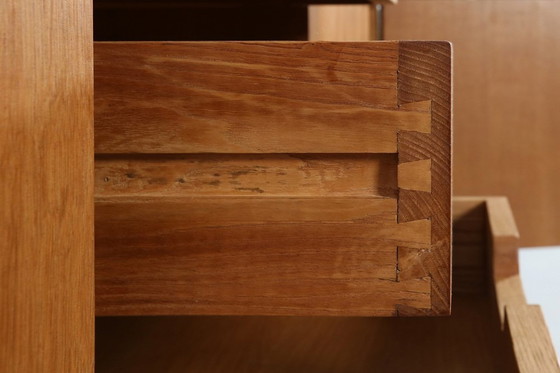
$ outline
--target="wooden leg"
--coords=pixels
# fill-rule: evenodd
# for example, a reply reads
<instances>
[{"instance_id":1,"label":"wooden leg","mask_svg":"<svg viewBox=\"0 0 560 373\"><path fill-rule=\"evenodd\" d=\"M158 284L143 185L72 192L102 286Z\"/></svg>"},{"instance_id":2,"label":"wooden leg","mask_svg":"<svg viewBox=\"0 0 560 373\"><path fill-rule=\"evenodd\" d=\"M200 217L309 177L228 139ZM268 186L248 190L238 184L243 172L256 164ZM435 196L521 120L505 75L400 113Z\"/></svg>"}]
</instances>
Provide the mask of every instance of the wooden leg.
<instances>
[{"instance_id":1,"label":"wooden leg","mask_svg":"<svg viewBox=\"0 0 560 373\"><path fill-rule=\"evenodd\" d=\"M0 32L3 38L0 53L0 342L0 372L20 373L39 372L93 372L94 356L93 219L93 60L92 0L56 0L34 1L2 0L0 4Z\"/></svg>"}]
</instances>

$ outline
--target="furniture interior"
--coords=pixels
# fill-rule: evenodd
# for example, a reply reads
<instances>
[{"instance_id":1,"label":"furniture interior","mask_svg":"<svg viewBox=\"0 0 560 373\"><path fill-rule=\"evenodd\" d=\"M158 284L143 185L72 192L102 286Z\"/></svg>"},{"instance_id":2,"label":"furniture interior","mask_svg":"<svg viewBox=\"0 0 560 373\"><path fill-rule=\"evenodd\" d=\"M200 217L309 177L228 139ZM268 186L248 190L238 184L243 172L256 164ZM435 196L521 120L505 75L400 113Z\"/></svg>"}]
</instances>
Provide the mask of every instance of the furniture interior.
<instances>
[{"instance_id":1,"label":"furniture interior","mask_svg":"<svg viewBox=\"0 0 560 373\"><path fill-rule=\"evenodd\" d=\"M502 330L487 259L489 248L487 211L483 201L465 206L456 202L454 226L453 311L450 317L375 318L357 317L250 317L214 316L118 317L98 317L96 333L96 363L98 372L143 372L164 371L169 372L294 371L317 372L333 371L358 372L370 371L415 372L516 372L510 339Z\"/></svg>"},{"instance_id":2,"label":"furniture interior","mask_svg":"<svg viewBox=\"0 0 560 373\"><path fill-rule=\"evenodd\" d=\"M199 41L224 40L307 40L307 3L312 1L257 1L253 0L231 1L180 1L174 0L165 2L125 0L94 0L94 40L99 41L180 41L184 40Z\"/></svg>"}]
</instances>

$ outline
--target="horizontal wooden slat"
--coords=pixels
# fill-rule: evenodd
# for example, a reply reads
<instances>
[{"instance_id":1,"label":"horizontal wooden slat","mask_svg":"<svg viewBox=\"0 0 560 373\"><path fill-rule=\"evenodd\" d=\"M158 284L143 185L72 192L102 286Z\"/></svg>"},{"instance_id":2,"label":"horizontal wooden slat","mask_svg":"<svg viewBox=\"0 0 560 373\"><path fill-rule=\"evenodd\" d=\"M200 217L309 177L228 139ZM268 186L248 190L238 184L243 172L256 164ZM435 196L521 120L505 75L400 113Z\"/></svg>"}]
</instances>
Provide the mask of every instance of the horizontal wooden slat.
<instances>
[{"instance_id":1,"label":"horizontal wooden slat","mask_svg":"<svg viewBox=\"0 0 560 373\"><path fill-rule=\"evenodd\" d=\"M119 196L236 196L244 195L263 196L365 196L380 196L396 198L397 194L396 169L396 156L385 154L354 154L288 155L284 154L242 155L207 155L145 155L100 156L96 158L95 169L96 196L100 197Z\"/></svg>"},{"instance_id":2,"label":"horizontal wooden slat","mask_svg":"<svg viewBox=\"0 0 560 373\"><path fill-rule=\"evenodd\" d=\"M226 43L178 43L98 43L95 47L95 145L97 154L110 153L397 153L397 132L401 130L430 132L431 114L425 111L398 110L396 101L397 43Z\"/></svg>"},{"instance_id":3,"label":"horizontal wooden slat","mask_svg":"<svg viewBox=\"0 0 560 373\"><path fill-rule=\"evenodd\" d=\"M429 114L416 112L394 111L369 108L351 108L326 104L311 104L296 108L293 102L277 102L260 98L240 98L251 102L246 105L232 100L209 110L202 107L203 103L193 103L194 109L176 109L163 106L156 108L142 106L132 107L124 115L128 118L118 118L111 108L113 118L96 117L96 152L100 154L107 153L397 153L397 133L401 130L410 130L429 132ZM121 102L116 102L111 106L122 107L133 104L134 100L124 96ZM168 112L173 118L166 118ZM185 93L187 97L195 94Z\"/></svg>"},{"instance_id":4,"label":"horizontal wooden slat","mask_svg":"<svg viewBox=\"0 0 560 373\"><path fill-rule=\"evenodd\" d=\"M315 279L306 280L298 279L260 281L236 279L236 283L225 281L213 287L206 286L201 290L191 285L188 281L170 283L163 293L161 287L152 287L136 283L129 286L127 294L121 294L109 286L104 287L109 294L102 294L97 303L97 315L166 315L205 314L210 311L216 315L273 315L384 316L396 316L395 304L406 304L419 309L430 308L430 278L404 282L394 282L376 279L364 280L345 280L330 279L319 282Z\"/></svg>"},{"instance_id":5,"label":"horizontal wooden slat","mask_svg":"<svg viewBox=\"0 0 560 373\"><path fill-rule=\"evenodd\" d=\"M279 197L153 198L120 198L98 199L96 206L96 297L98 314L318 314L393 315L397 304L413 307L429 308L430 279L396 282L396 245L425 247L430 245L430 221L425 220L396 224L396 200L376 198L283 198Z\"/></svg>"}]
</instances>

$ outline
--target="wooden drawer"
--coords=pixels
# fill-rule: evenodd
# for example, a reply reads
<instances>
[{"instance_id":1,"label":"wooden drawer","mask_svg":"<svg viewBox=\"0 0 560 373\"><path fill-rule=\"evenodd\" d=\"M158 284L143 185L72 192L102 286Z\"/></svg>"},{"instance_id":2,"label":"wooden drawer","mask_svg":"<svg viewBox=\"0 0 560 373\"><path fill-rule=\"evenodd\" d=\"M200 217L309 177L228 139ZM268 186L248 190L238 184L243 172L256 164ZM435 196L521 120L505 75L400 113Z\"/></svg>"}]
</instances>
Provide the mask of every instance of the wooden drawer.
<instances>
[{"instance_id":1,"label":"wooden drawer","mask_svg":"<svg viewBox=\"0 0 560 373\"><path fill-rule=\"evenodd\" d=\"M440 315L450 313L451 50L447 42L404 42L328 43L298 42L192 42L148 43L99 43L95 44L96 309L97 315L352 315L373 316Z\"/></svg>"},{"instance_id":2,"label":"wooden drawer","mask_svg":"<svg viewBox=\"0 0 560 373\"><path fill-rule=\"evenodd\" d=\"M517 268L518 233L506 198L469 197L454 199L454 232L453 311L451 317L387 318L353 317L211 317L199 316L177 317L102 317L97 320L97 370L104 373L128 371L141 372L232 372L408 372L507 373L560 372L548 332L539 307L526 304Z\"/></svg>"}]
</instances>

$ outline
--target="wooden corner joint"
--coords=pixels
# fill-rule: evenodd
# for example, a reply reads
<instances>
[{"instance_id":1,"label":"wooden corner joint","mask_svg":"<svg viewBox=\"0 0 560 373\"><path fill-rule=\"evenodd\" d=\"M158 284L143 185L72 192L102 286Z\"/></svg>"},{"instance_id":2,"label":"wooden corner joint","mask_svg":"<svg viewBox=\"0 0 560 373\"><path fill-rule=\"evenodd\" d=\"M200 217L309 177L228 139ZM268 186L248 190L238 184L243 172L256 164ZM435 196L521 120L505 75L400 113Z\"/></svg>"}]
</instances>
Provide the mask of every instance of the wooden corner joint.
<instances>
[{"instance_id":1,"label":"wooden corner joint","mask_svg":"<svg viewBox=\"0 0 560 373\"><path fill-rule=\"evenodd\" d=\"M398 185L399 189L416 190L418 191L431 192L431 159L422 159L411 161L403 161L399 153L398 176ZM432 100L423 100L399 105L399 110L404 111L422 113L426 114L426 127L417 126L399 131L397 142L397 152L399 152L399 145L404 141L401 136L404 133L413 131L426 134L431 133L432 117L431 108L432 110Z\"/></svg>"},{"instance_id":2,"label":"wooden corner joint","mask_svg":"<svg viewBox=\"0 0 560 373\"><path fill-rule=\"evenodd\" d=\"M430 41L420 42L407 41L399 43L399 49L397 79L397 101L399 110L423 110L429 114L431 120L428 134L413 130L409 131L402 129L397 135L398 175L397 221L400 225L427 218L431 222L430 243L422 247L414 247L409 244L400 246L398 257L399 278L402 283L420 281L423 277L432 281L428 296L430 300L428 305L412 307L407 303L397 305L397 314L401 316L428 315L448 315L451 309L451 260L450 256L451 232L451 150L452 94L451 45L447 42Z\"/></svg>"},{"instance_id":3,"label":"wooden corner joint","mask_svg":"<svg viewBox=\"0 0 560 373\"><path fill-rule=\"evenodd\" d=\"M430 274L424 265L424 261L431 252L431 247L423 248L403 247L401 246L397 248L397 282L426 278L431 276Z\"/></svg>"},{"instance_id":4,"label":"wooden corner joint","mask_svg":"<svg viewBox=\"0 0 560 373\"><path fill-rule=\"evenodd\" d=\"M431 283L432 279L429 262L432 254L432 218L430 209L418 207L431 202L432 184L432 160L428 158L424 159L416 159L403 161L403 158L399 152L397 171L397 182L399 193L397 204L399 225L404 230L414 227L415 233L414 237L406 236L411 241L407 245L397 247L396 282L426 282ZM400 131L398 135L397 153L401 144L409 141L406 134L416 132L428 137L431 132L431 100L403 104L399 106L399 110L429 113L430 121L430 127L425 131ZM396 316L409 316L428 315L433 313L432 307L412 307L407 304L397 304L395 310ZM431 299L431 287L426 296Z\"/></svg>"},{"instance_id":5,"label":"wooden corner joint","mask_svg":"<svg viewBox=\"0 0 560 373\"><path fill-rule=\"evenodd\" d=\"M431 159L424 159L422 160L399 163L397 172L398 178L398 189L414 190L431 193L431 169L432 163Z\"/></svg>"},{"instance_id":6,"label":"wooden corner joint","mask_svg":"<svg viewBox=\"0 0 560 373\"><path fill-rule=\"evenodd\" d=\"M399 160L397 168L397 183L399 191L399 195L397 204L399 225L404 229L414 226L416 230L410 245L402 246L397 249L397 281L429 277L429 274L422 264L424 256L431 252L431 215L429 209L417 209L418 204L429 203L432 190L432 159L421 159L409 161L404 161L402 156L399 152ZM431 131L431 110L432 104L431 99L403 104L399 105L399 110L429 113L430 121L430 126L427 130L420 132L428 136ZM402 143L408 141L401 136L412 131L402 131L398 133L397 152ZM412 216L404 216L403 210L409 207L411 204L416 210Z\"/></svg>"},{"instance_id":7,"label":"wooden corner joint","mask_svg":"<svg viewBox=\"0 0 560 373\"><path fill-rule=\"evenodd\" d=\"M432 179L432 163L431 159L421 159L410 161L403 161L399 153L399 160L397 174L397 182L399 190L411 190L431 193ZM426 100L403 104L399 105L399 110L404 111L412 111L427 114L427 127L420 129L422 127L411 128L407 131L400 131L397 136L397 152L399 152L401 142L406 141L402 139L402 134L413 131L427 134L431 133L431 110L432 104L431 100Z\"/></svg>"}]
</instances>

